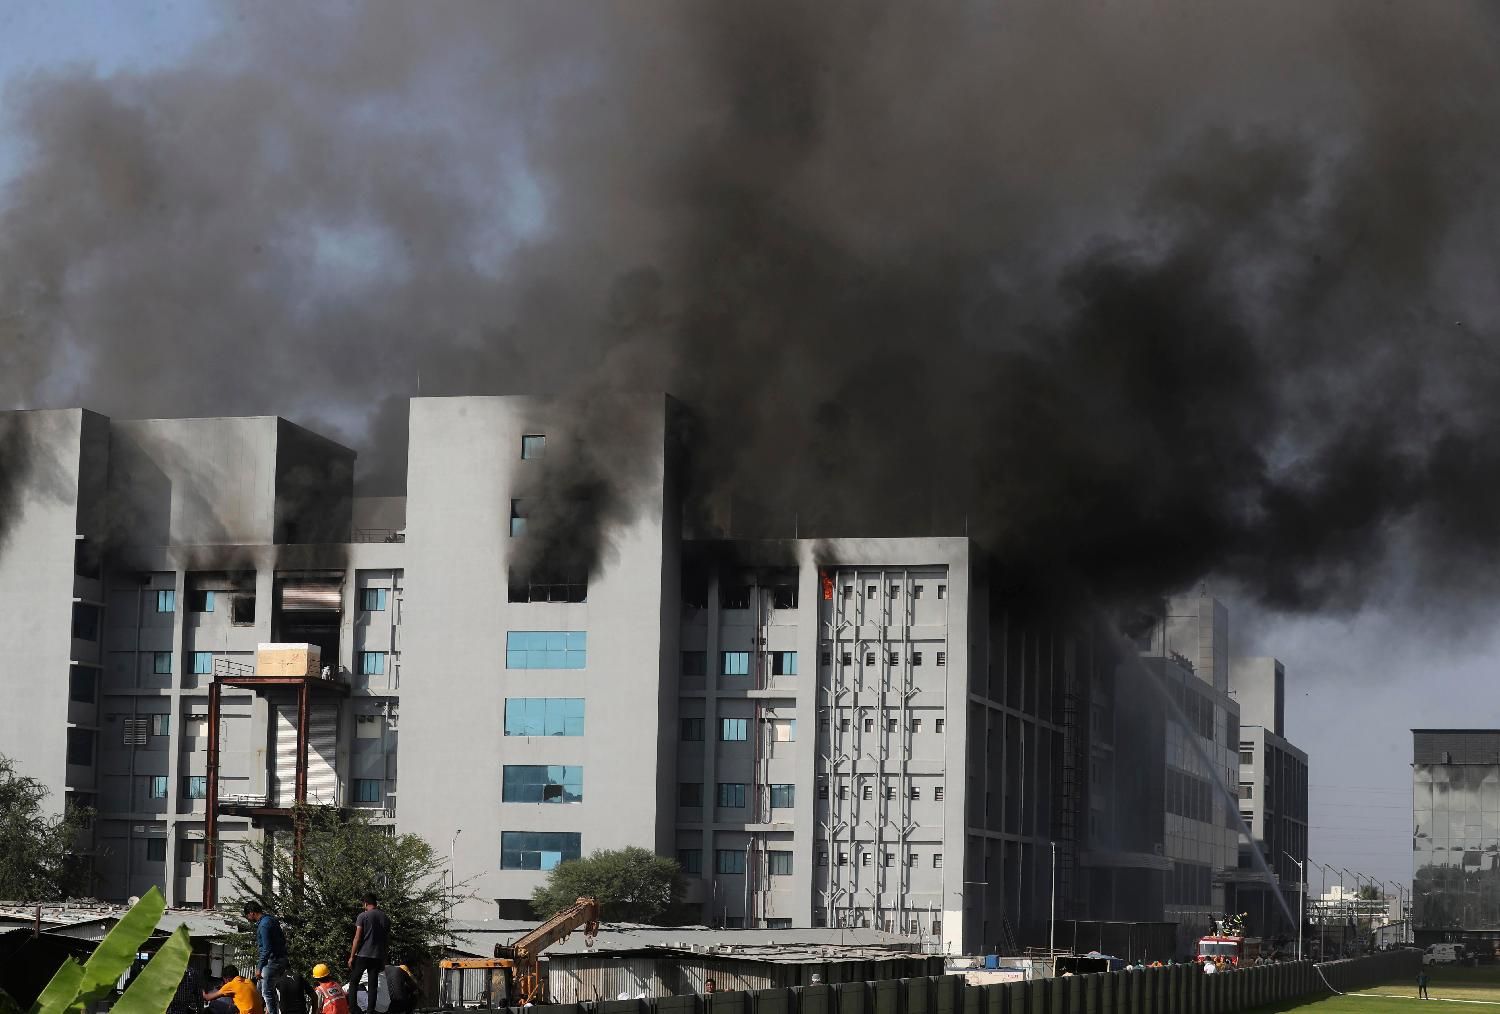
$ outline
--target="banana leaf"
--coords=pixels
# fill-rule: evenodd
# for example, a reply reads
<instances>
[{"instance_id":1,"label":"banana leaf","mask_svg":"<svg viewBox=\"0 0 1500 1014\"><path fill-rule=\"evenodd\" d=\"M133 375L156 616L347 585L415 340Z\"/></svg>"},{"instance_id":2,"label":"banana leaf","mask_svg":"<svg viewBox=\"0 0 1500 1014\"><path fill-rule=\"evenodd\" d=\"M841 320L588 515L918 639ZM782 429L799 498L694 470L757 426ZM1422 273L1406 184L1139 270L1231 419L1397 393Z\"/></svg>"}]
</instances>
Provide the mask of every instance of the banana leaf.
<instances>
[{"instance_id":1,"label":"banana leaf","mask_svg":"<svg viewBox=\"0 0 1500 1014\"><path fill-rule=\"evenodd\" d=\"M130 969L141 946L151 935L165 911L165 901L160 891L154 885L121 919L101 941L83 968L83 980L72 1006L87 1004L108 995L122 975Z\"/></svg>"},{"instance_id":2,"label":"banana leaf","mask_svg":"<svg viewBox=\"0 0 1500 1014\"><path fill-rule=\"evenodd\" d=\"M83 981L84 973L83 967L70 957L61 965L31 1007L29 1014L41 1014L44 1010L50 1014L66 1010L73 1005Z\"/></svg>"},{"instance_id":3,"label":"banana leaf","mask_svg":"<svg viewBox=\"0 0 1500 1014\"><path fill-rule=\"evenodd\" d=\"M186 927L180 925L131 983L121 998L112 1009L112 1014L163 1014L179 985L191 956L191 943Z\"/></svg>"}]
</instances>

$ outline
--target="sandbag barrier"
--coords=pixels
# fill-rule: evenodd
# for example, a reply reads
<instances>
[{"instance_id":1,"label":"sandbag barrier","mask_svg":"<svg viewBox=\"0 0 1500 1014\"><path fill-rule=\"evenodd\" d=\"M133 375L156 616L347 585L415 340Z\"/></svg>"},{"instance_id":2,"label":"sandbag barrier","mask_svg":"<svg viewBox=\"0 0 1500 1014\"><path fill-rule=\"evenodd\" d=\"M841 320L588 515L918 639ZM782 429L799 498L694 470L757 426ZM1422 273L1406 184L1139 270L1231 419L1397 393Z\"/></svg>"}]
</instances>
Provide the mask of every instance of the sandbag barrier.
<instances>
[{"instance_id":1,"label":"sandbag barrier","mask_svg":"<svg viewBox=\"0 0 1500 1014\"><path fill-rule=\"evenodd\" d=\"M721 993L710 996L678 996L655 999L611 1000L549 1007L549 1014L1235 1014L1265 1005L1329 994L1330 988L1347 994L1393 979L1414 979L1420 969L1421 951L1409 949L1323 963L1285 962L1205 975L1195 964L982 985L968 985L960 974Z\"/></svg>"}]
</instances>

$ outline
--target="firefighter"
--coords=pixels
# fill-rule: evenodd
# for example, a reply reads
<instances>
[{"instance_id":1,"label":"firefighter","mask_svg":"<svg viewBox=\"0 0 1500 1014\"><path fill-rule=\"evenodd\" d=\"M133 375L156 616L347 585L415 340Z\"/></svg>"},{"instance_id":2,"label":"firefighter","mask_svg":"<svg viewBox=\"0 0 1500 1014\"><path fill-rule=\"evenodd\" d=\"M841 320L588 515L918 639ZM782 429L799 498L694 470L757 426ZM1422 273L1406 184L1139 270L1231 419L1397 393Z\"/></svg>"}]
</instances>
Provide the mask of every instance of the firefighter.
<instances>
[{"instance_id":1,"label":"firefighter","mask_svg":"<svg viewBox=\"0 0 1500 1014\"><path fill-rule=\"evenodd\" d=\"M312 976L317 984L314 991L318 1005L317 1014L349 1014L348 1000L342 987L336 980L332 971L325 963L319 963L312 970Z\"/></svg>"}]
</instances>

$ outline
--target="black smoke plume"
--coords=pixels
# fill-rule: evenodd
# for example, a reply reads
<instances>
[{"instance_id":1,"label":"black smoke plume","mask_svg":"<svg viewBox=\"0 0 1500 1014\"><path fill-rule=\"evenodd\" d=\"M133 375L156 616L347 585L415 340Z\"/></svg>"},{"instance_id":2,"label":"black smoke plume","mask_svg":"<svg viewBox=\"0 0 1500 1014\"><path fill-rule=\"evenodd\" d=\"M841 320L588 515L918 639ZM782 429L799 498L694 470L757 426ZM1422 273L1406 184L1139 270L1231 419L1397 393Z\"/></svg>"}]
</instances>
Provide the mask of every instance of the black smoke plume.
<instances>
[{"instance_id":1,"label":"black smoke plume","mask_svg":"<svg viewBox=\"0 0 1500 1014\"><path fill-rule=\"evenodd\" d=\"M118 414L286 412L325 430L381 433L372 488L401 474L395 399L422 394L555 390L575 409L573 466L548 469L549 542L596 562L655 460L642 424L602 410L618 391L672 390L696 413L686 479L693 514L783 536L968 531L1020 581L1048 580L1111 598L1176 588L1212 571L1278 608L1353 605L1398 562L1432 591L1485 587L1500 551L1500 373L1494 313L1500 133L1500 18L1486 4L1153 5L671 3L229 8L231 29L179 67L107 77L78 71L27 79L10 97L31 156L5 191L0 233L0 317L17 321L0 403L77 402Z\"/></svg>"}]
</instances>

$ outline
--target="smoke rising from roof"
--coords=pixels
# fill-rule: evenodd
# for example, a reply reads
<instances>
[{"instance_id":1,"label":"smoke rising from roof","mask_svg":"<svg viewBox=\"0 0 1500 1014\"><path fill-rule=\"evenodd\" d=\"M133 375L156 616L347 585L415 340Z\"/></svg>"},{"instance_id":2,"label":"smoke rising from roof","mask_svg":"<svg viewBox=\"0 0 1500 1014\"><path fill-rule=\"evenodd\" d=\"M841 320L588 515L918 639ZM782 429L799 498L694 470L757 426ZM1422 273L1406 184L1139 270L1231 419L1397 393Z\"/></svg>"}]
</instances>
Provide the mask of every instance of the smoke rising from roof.
<instances>
[{"instance_id":1,"label":"smoke rising from roof","mask_svg":"<svg viewBox=\"0 0 1500 1014\"><path fill-rule=\"evenodd\" d=\"M103 79L83 71L29 80L9 97L33 154L4 194L0 222L0 404L83 403L113 415L286 413L347 434L373 427L376 488L400 474L401 398L423 394L550 390L584 407L617 390L670 389L695 412L687 476L694 505L727 504L779 534L971 532L1024 580L1041 574L1112 597L1167 590L1217 572L1276 608L1353 605L1399 553L1427 589L1472 588L1500 554L1500 362L1494 351L1500 100L1496 13L1482 4L1205 6L911 5L766 3L747 5L444 4L438 7L258 8L187 66ZM581 468L549 470L557 501L583 505L568 523L598 553L644 467L639 428L580 411Z\"/></svg>"}]
</instances>

